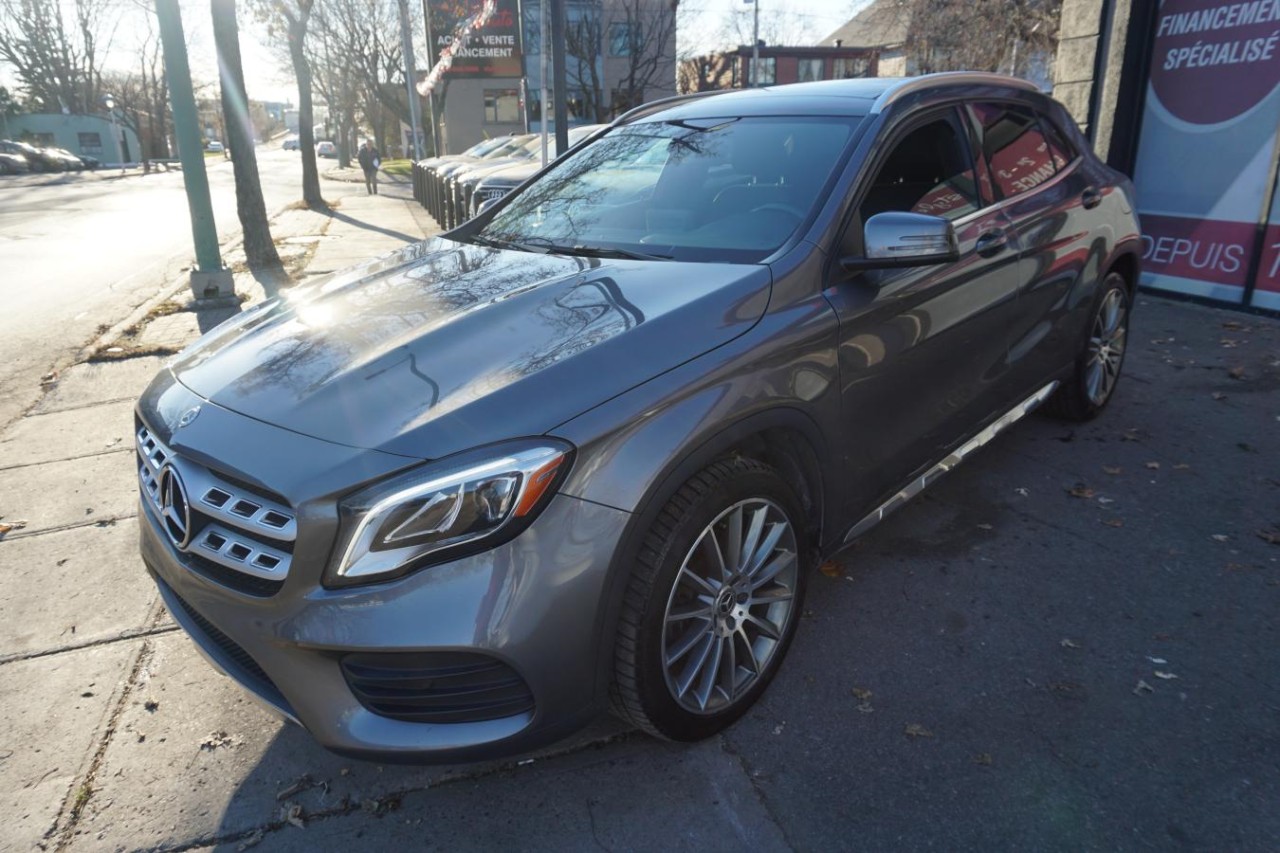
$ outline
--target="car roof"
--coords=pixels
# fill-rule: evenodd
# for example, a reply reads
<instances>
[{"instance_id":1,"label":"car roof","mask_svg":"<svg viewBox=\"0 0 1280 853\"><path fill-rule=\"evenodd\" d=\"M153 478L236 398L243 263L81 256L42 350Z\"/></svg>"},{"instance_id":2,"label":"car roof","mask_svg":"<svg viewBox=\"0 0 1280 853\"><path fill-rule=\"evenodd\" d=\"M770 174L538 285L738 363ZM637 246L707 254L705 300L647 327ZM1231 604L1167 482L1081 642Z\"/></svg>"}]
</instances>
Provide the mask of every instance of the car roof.
<instances>
[{"instance_id":1,"label":"car roof","mask_svg":"<svg viewBox=\"0 0 1280 853\"><path fill-rule=\"evenodd\" d=\"M944 72L935 74L898 78L878 77L820 81L745 89L724 90L686 95L655 101L632 110L620 117L615 124L626 124L645 120L667 121L700 117L766 115L866 115L879 113L901 98L916 92L962 86L981 87L986 95L994 88L1038 92L1033 83L1012 76L980 72Z\"/></svg>"}]
</instances>

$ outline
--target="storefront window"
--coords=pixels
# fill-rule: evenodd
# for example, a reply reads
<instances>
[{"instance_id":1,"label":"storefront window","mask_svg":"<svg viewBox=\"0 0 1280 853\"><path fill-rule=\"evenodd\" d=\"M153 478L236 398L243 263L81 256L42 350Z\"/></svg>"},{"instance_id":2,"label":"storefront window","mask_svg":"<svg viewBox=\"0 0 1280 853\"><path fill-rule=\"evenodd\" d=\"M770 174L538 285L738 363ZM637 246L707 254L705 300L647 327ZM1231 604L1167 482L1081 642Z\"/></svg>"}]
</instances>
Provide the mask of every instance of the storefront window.
<instances>
[{"instance_id":1,"label":"storefront window","mask_svg":"<svg viewBox=\"0 0 1280 853\"><path fill-rule=\"evenodd\" d=\"M518 90L511 89L497 90L485 89L484 96L485 123L491 124L498 123L515 123L520 121Z\"/></svg>"},{"instance_id":2,"label":"storefront window","mask_svg":"<svg viewBox=\"0 0 1280 853\"><path fill-rule=\"evenodd\" d=\"M81 155L97 156L102 154L102 143L101 134L94 132L80 132L78 135L78 142Z\"/></svg>"}]
</instances>

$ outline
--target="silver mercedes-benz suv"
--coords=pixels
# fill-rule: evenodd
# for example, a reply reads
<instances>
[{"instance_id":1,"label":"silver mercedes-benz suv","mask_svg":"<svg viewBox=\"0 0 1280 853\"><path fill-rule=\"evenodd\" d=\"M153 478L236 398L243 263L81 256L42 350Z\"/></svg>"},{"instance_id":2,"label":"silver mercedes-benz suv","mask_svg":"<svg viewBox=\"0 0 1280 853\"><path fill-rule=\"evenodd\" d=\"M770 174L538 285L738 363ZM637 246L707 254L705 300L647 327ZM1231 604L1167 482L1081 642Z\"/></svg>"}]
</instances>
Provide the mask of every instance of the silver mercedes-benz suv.
<instances>
[{"instance_id":1,"label":"silver mercedes-benz suv","mask_svg":"<svg viewBox=\"0 0 1280 853\"><path fill-rule=\"evenodd\" d=\"M752 707L779 668L796 629L809 571L1040 403L1067 419L1092 418L1111 400L1122 362L1141 249L1130 182L1099 161L1061 106L1018 80L976 73L899 79L844 80L674 99L636 109L456 230L253 308L203 337L157 376L136 407L142 556L173 616L219 668L334 751L381 759L447 761L515 753L562 736L606 708L661 737L690 741L723 729Z\"/></svg>"}]
</instances>

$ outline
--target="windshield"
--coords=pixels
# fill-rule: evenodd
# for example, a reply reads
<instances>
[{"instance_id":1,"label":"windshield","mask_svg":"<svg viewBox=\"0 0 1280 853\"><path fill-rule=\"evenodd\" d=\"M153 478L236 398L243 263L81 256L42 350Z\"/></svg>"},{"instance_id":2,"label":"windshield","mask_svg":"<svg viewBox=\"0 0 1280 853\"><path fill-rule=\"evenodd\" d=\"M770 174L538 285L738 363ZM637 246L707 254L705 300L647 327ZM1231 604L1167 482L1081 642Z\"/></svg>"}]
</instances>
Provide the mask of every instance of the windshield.
<instances>
[{"instance_id":1,"label":"windshield","mask_svg":"<svg viewBox=\"0 0 1280 853\"><path fill-rule=\"evenodd\" d=\"M841 159L859 119L852 117L756 117L644 123L617 127L568 158L516 195L472 238L479 242L528 250L702 261L751 262L761 260L784 243L822 199L821 191Z\"/></svg>"},{"instance_id":2,"label":"windshield","mask_svg":"<svg viewBox=\"0 0 1280 853\"><path fill-rule=\"evenodd\" d=\"M460 156L479 157L509 142L510 137L498 137L500 138L484 140L463 152Z\"/></svg>"}]
</instances>

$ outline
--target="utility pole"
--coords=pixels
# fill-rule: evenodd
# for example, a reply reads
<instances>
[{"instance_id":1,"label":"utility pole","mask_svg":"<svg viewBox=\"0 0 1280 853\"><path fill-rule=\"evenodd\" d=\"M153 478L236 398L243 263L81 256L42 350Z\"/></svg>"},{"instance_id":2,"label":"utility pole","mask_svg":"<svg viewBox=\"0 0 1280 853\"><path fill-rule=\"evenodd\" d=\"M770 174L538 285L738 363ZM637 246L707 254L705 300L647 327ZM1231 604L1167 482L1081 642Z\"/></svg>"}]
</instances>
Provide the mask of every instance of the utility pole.
<instances>
[{"instance_id":1,"label":"utility pole","mask_svg":"<svg viewBox=\"0 0 1280 853\"><path fill-rule=\"evenodd\" d=\"M398 5L402 39L402 48L405 60L405 70L411 130L416 161L423 159L421 122L419 112L419 102L415 82L416 74L408 13L407 0L399 0Z\"/></svg>"},{"instance_id":2,"label":"utility pole","mask_svg":"<svg viewBox=\"0 0 1280 853\"><path fill-rule=\"evenodd\" d=\"M196 262L191 274L190 286L196 299L234 296L233 278L230 270L222 265L212 210L205 164L178 0L156 0L156 10L164 52L164 58L175 131L190 214Z\"/></svg>"},{"instance_id":3,"label":"utility pole","mask_svg":"<svg viewBox=\"0 0 1280 853\"><path fill-rule=\"evenodd\" d=\"M549 0L539 0L539 7L540 24L539 29L540 45L540 113L541 161L544 168L548 162L548 75L549 71L548 62L548 38L549 16L548 10Z\"/></svg>"},{"instance_id":4,"label":"utility pole","mask_svg":"<svg viewBox=\"0 0 1280 853\"><path fill-rule=\"evenodd\" d=\"M563 153L568 149L566 61L565 32L565 0L551 0L552 10L553 84L555 105L556 152Z\"/></svg>"},{"instance_id":5,"label":"utility pole","mask_svg":"<svg viewBox=\"0 0 1280 853\"><path fill-rule=\"evenodd\" d=\"M433 155L438 158L444 154L441 148L440 127L440 118L437 111L433 87L428 93L428 109L430 114L433 146ZM428 63L438 62L438 49L434 41L434 37L429 0L423 0L424 22L427 36L428 56Z\"/></svg>"},{"instance_id":6,"label":"utility pole","mask_svg":"<svg viewBox=\"0 0 1280 853\"><path fill-rule=\"evenodd\" d=\"M753 31L752 54L752 64L750 74L750 85L753 89L759 85L759 0L752 0L753 10Z\"/></svg>"}]
</instances>

